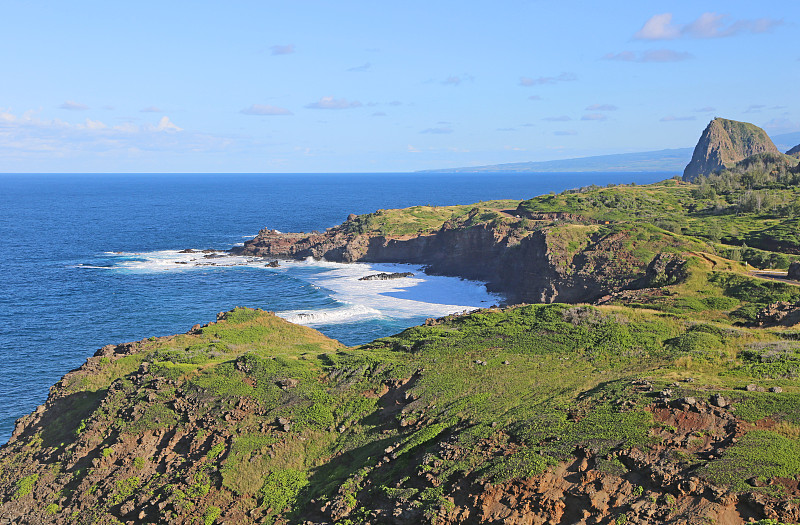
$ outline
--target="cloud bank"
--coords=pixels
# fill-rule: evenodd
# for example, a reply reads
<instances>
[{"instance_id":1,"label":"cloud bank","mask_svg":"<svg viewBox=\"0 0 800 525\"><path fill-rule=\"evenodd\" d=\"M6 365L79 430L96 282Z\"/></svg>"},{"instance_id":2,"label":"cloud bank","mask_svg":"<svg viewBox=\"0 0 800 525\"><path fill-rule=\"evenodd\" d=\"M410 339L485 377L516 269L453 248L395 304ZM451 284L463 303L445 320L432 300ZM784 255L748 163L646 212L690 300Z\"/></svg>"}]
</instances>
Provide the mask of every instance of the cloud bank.
<instances>
[{"instance_id":1,"label":"cloud bank","mask_svg":"<svg viewBox=\"0 0 800 525\"><path fill-rule=\"evenodd\" d=\"M609 53L603 56L603 59L610 60L630 62L649 63L658 63L677 62L687 60L694 56L687 52L681 52L665 49L643 51L642 53L637 53L630 51L625 51L618 53Z\"/></svg>"},{"instance_id":2,"label":"cloud bank","mask_svg":"<svg viewBox=\"0 0 800 525\"><path fill-rule=\"evenodd\" d=\"M309 109L347 109L361 107L362 103L358 101L349 101L343 98L341 99L336 99L333 97L322 97L319 101L307 104L305 107Z\"/></svg>"},{"instance_id":3,"label":"cloud bank","mask_svg":"<svg viewBox=\"0 0 800 525\"><path fill-rule=\"evenodd\" d=\"M684 24L677 24L672 21L673 17L672 13L657 14L647 20L641 29L634 35L634 39L643 40L672 40L684 37L702 39L730 37L741 34L759 34L769 32L776 27L783 24L782 20L766 18L733 20L729 15L712 12L706 12L690 23Z\"/></svg>"},{"instance_id":4,"label":"cloud bank","mask_svg":"<svg viewBox=\"0 0 800 525\"><path fill-rule=\"evenodd\" d=\"M524 77L520 77L519 84L521 86L527 87L541 85L550 85L562 82L566 82L577 81L577 76L573 73L567 72L563 72L556 77L545 77L545 76L536 78Z\"/></svg>"}]
</instances>

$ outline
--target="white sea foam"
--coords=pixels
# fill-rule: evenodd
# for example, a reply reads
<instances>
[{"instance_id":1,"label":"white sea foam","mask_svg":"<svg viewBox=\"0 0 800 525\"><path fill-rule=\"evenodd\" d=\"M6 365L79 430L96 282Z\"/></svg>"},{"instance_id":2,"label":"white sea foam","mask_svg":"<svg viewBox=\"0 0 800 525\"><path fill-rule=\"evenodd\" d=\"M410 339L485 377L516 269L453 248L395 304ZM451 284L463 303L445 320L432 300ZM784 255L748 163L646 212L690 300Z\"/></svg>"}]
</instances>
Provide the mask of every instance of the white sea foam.
<instances>
[{"instance_id":1,"label":"white sea foam","mask_svg":"<svg viewBox=\"0 0 800 525\"><path fill-rule=\"evenodd\" d=\"M426 275L419 266L400 264L346 264L307 260L299 264L316 267L324 271L308 274L302 274L301 278L332 292L332 298L347 305L358 305L376 312L385 317L400 318L437 317L500 303L501 297L488 293L483 283L464 280L458 278ZM411 272L415 276L388 280L360 281L361 277L382 272L388 273ZM312 324L299 319L293 322ZM324 324L320 321L314 324Z\"/></svg>"},{"instance_id":2,"label":"white sea foam","mask_svg":"<svg viewBox=\"0 0 800 525\"><path fill-rule=\"evenodd\" d=\"M308 325L331 324L350 322L383 317L383 314L379 310L362 305L344 305L341 307L310 310L293 310L278 312L279 316L286 320L297 324Z\"/></svg>"},{"instance_id":3,"label":"white sea foam","mask_svg":"<svg viewBox=\"0 0 800 525\"><path fill-rule=\"evenodd\" d=\"M216 251L209 253L204 253L198 250L188 254L177 250L163 250L148 252L106 252L104 255L114 258L116 262L114 268L123 270L149 272L177 271L198 268L243 266L264 267L265 261L261 259L241 256L234 256L222 251Z\"/></svg>"},{"instance_id":4,"label":"white sea foam","mask_svg":"<svg viewBox=\"0 0 800 525\"><path fill-rule=\"evenodd\" d=\"M266 267L268 259L230 255L225 252L204 253L200 252L182 253L175 249L140 253L106 253L114 262L113 269L138 272L165 272L241 266L255 268L273 272L277 271L306 282L313 287L327 292L341 307L306 310L290 310L278 312L280 316L298 324L311 325L344 323L367 319L437 317L496 304L503 300L498 296L488 293L483 283L448 277L426 275L420 266L401 264L338 263L315 260L310 257L303 261L281 261L278 268ZM412 272L414 276L395 279L360 281L361 277L382 272L387 273Z\"/></svg>"}]
</instances>

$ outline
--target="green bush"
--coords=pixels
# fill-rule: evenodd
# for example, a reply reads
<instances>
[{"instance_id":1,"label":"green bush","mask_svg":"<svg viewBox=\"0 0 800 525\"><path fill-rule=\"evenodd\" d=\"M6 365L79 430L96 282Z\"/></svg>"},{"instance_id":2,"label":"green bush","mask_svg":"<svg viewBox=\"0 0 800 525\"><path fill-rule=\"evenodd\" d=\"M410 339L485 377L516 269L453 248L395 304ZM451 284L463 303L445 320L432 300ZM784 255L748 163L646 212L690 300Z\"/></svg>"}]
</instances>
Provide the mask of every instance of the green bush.
<instances>
[{"instance_id":1,"label":"green bush","mask_svg":"<svg viewBox=\"0 0 800 525\"><path fill-rule=\"evenodd\" d=\"M264 483L259 493L260 504L275 513L280 512L293 503L302 489L309 484L306 472L294 469L288 468L272 472L265 477Z\"/></svg>"},{"instance_id":2,"label":"green bush","mask_svg":"<svg viewBox=\"0 0 800 525\"><path fill-rule=\"evenodd\" d=\"M26 496L32 492L34 486L38 480L39 474L31 474L33 475L26 476L20 479L17 483L17 487L14 495L14 499L19 499Z\"/></svg>"},{"instance_id":3,"label":"green bush","mask_svg":"<svg viewBox=\"0 0 800 525\"><path fill-rule=\"evenodd\" d=\"M204 525L213 525L221 514L221 508L214 506L209 506L206 510L203 516L203 521Z\"/></svg>"}]
</instances>

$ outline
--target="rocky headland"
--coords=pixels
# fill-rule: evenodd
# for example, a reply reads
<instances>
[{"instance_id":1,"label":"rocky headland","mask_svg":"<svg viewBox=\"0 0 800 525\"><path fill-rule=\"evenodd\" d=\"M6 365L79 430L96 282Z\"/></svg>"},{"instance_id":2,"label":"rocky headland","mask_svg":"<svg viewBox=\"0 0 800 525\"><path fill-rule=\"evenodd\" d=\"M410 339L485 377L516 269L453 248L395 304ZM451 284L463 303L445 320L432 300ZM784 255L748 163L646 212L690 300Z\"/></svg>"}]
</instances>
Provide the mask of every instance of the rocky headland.
<instances>
[{"instance_id":1,"label":"rocky headland","mask_svg":"<svg viewBox=\"0 0 800 525\"><path fill-rule=\"evenodd\" d=\"M758 153L779 153L777 148L764 130L752 124L748 123L719 118L714 118L703 132L696 146L690 163L686 166L683 176L684 180L694 180L698 175L709 174L727 168L733 167L736 163Z\"/></svg>"}]
</instances>

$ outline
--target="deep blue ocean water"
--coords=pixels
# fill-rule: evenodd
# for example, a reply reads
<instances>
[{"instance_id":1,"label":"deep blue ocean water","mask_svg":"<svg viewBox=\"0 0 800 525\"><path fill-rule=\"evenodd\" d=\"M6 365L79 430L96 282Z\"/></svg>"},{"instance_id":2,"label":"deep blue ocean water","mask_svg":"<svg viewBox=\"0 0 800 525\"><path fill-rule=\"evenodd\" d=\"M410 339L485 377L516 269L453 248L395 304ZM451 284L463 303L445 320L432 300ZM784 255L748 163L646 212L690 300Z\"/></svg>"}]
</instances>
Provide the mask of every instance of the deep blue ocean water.
<instances>
[{"instance_id":1,"label":"deep blue ocean water","mask_svg":"<svg viewBox=\"0 0 800 525\"><path fill-rule=\"evenodd\" d=\"M175 250L211 248L225 250L267 227L283 231L319 231L342 222L350 214L422 204L440 205L465 204L500 198L520 199L584 185L632 182L643 184L667 178L664 174L559 173L555 174L339 174L243 175L239 174L57 175L0 175L0 433L0 444L8 440L16 418L29 412L46 399L49 387L104 345L187 331L193 324L211 321L217 312L239 305L278 311L326 311L314 327L350 346L394 333L430 317L426 309L457 295L456 305L490 300L479 285L431 278L411 289L389 290L373 298L347 286L356 274L370 273L366 268L306 264L288 265L276 271L266 271L261 263L214 266L200 255L176 255ZM411 296L417 301L404 310L396 300ZM195 260L179 267L177 259ZM347 303L352 310L339 315Z\"/></svg>"}]
</instances>

